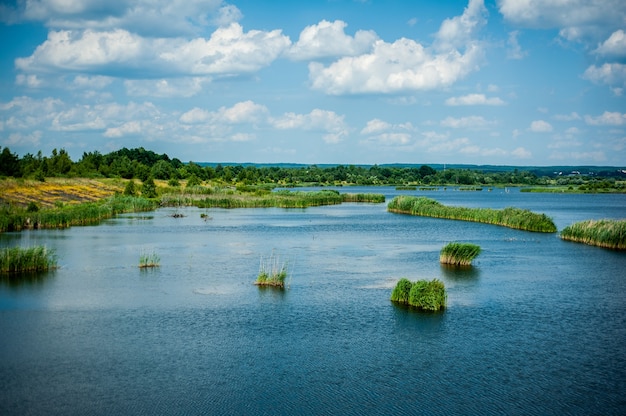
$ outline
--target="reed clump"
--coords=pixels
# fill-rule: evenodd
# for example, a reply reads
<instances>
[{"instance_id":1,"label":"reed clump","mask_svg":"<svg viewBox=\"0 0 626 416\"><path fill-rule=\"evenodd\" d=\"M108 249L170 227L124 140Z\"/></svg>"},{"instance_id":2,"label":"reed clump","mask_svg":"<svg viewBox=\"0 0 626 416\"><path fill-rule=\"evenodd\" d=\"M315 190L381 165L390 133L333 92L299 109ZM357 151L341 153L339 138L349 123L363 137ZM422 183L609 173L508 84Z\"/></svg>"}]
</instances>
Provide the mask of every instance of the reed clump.
<instances>
[{"instance_id":1,"label":"reed clump","mask_svg":"<svg viewBox=\"0 0 626 416\"><path fill-rule=\"evenodd\" d=\"M56 258L53 251L48 249L44 246L34 246L36 247L25 248L17 247L0 249L0 273L6 274L11 273L24 273L48 271L57 267Z\"/></svg>"},{"instance_id":2,"label":"reed clump","mask_svg":"<svg viewBox=\"0 0 626 416\"><path fill-rule=\"evenodd\" d=\"M404 196L396 196L388 205L388 211L396 213L477 222L498 225L516 229L538 232L556 233L557 229L552 219L544 214L539 214L523 209L508 207L503 209L477 208L446 206L435 200L426 197Z\"/></svg>"},{"instance_id":3,"label":"reed clump","mask_svg":"<svg viewBox=\"0 0 626 416\"><path fill-rule=\"evenodd\" d=\"M589 220L575 223L566 227L561 231L560 236L562 239L601 247L619 250L626 250L626 220L615 220L604 219L600 220Z\"/></svg>"},{"instance_id":4,"label":"reed clump","mask_svg":"<svg viewBox=\"0 0 626 416\"><path fill-rule=\"evenodd\" d=\"M478 256L481 252L481 248L477 245L469 243L451 242L442 248L440 252L440 263L456 266L470 266L474 258Z\"/></svg>"},{"instance_id":5,"label":"reed clump","mask_svg":"<svg viewBox=\"0 0 626 416\"><path fill-rule=\"evenodd\" d=\"M426 280L419 280L411 283L407 278L403 278L398 281L391 295L391 301L396 303L405 304L420 310L433 311L437 311L445 308L447 300L447 295L444 284L439 279L434 279L430 281Z\"/></svg>"},{"instance_id":6,"label":"reed clump","mask_svg":"<svg viewBox=\"0 0 626 416\"><path fill-rule=\"evenodd\" d=\"M288 274L287 263L280 260L273 252L269 258L261 258L260 262L259 271L255 284L259 286L269 286L283 289L285 286L285 281Z\"/></svg>"},{"instance_id":7,"label":"reed clump","mask_svg":"<svg viewBox=\"0 0 626 416\"><path fill-rule=\"evenodd\" d=\"M160 257L154 252L150 252L152 253L141 253L139 261L139 268L143 269L148 268L152 268L161 266L160 265Z\"/></svg>"}]
</instances>

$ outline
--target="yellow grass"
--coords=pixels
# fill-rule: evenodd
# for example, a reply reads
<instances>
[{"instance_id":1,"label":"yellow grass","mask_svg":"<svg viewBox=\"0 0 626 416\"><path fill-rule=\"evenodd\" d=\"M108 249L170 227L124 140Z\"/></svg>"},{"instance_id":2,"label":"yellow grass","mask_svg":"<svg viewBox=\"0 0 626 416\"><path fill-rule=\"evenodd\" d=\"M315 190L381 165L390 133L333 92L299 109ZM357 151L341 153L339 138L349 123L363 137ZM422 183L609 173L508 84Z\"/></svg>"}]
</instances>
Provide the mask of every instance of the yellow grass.
<instances>
[{"instance_id":1,"label":"yellow grass","mask_svg":"<svg viewBox=\"0 0 626 416\"><path fill-rule=\"evenodd\" d=\"M47 208L52 207L59 203L66 203L73 204L96 201L111 196L117 192L123 192L125 181L113 179L62 178L46 178L45 182L23 179L8 179L0 180L0 204L5 203L25 206L32 202L36 203L40 208Z\"/></svg>"}]
</instances>

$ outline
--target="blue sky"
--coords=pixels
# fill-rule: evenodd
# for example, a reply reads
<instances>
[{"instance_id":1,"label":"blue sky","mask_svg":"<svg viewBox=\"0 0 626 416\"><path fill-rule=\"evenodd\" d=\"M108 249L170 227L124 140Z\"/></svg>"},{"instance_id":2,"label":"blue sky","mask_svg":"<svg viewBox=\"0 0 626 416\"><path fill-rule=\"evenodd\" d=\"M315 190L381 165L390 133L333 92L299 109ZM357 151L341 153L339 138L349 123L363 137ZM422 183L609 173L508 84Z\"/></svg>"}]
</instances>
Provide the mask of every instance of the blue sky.
<instances>
[{"instance_id":1,"label":"blue sky","mask_svg":"<svg viewBox=\"0 0 626 416\"><path fill-rule=\"evenodd\" d=\"M85 151L109 152L124 147L142 147L186 161L213 162L384 164L388 163L452 163L518 165L626 165L626 2L620 0L501 0L438 1L316 0L301 1L215 0L20 0L0 3L0 145L20 155L63 148L77 161Z\"/></svg>"}]
</instances>

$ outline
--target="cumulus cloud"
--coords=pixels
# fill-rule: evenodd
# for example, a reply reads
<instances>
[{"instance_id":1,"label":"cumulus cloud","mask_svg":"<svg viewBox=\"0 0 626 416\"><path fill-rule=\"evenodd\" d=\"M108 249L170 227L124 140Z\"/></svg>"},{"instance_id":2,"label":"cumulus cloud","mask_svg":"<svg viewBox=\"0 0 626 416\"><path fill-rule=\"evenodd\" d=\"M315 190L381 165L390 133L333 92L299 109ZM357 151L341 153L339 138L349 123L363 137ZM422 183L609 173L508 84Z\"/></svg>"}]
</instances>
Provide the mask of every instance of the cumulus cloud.
<instances>
[{"instance_id":1,"label":"cumulus cloud","mask_svg":"<svg viewBox=\"0 0 626 416\"><path fill-rule=\"evenodd\" d=\"M626 35L623 29L619 29L611 34L611 36L598 46L598 47L594 52L599 55L607 56L612 57L622 58L626 57Z\"/></svg>"},{"instance_id":2,"label":"cumulus cloud","mask_svg":"<svg viewBox=\"0 0 626 416\"><path fill-rule=\"evenodd\" d=\"M361 130L360 134L368 136L368 141L387 146L402 146L410 144L412 141L412 132L415 130L411 123L392 124L379 119L372 119L367 122L365 127Z\"/></svg>"},{"instance_id":3,"label":"cumulus cloud","mask_svg":"<svg viewBox=\"0 0 626 416\"><path fill-rule=\"evenodd\" d=\"M347 136L349 132L343 115L339 115L332 111L318 109L314 109L310 113L306 114L286 113L281 117L271 120L272 125L276 128L281 130L292 129L297 129L317 131L322 131L326 133L323 137L324 141L328 143L338 143Z\"/></svg>"},{"instance_id":4,"label":"cumulus cloud","mask_svg":"<svg viewBox=\"0 0 626 416\"><path fill-rule=\"evenodd\" d=\"M176 78L152 80L127 80L123 82L129 96L176 97L190 97L200 92L203 86L210 79L202 77L184 77L182 78Z\"/></svg>"},{"instance_id":5,"label":"cumulus cloud","mask_svg":"<svg viewBox=\"0 0 626 416\"><path fill-rule=\"evenodd\" d=\"M366 52L371 49L374 42L378 40L378 36L372 31L358 30L353 37L345 34L346 23L340 20L336 20L333 22L323 20L317 24L305 27L300 34L299 39L285 54L293 60L314 60L322 58L345 56L355 56Z\"/></svg>"},{"instance_id":6,"label":"cumulus cloud","mask_svg":"<svg viewBox=\"0 0 626 416\"><path fill-rule=\"evenodd\" d=\"M586 37L596 38L607 31L622 27L624 23L623 17L626 13L626 3L621 0L562 0L558 1L550 0L498 0L497 4L500 12L507 20L519 26L533 28L558 28L562 37L568 40L579 40Z\"/></svg>"},{"instance_id":7,"label":"cumulus cloud","mask_svg":"<svg viewBox=\"0 0 626 416\"><path fill-rule=\"evenodd\" d=\"M516 60L523 59L527 55L527 51L523 51L518 41L519 31L513 31L509 33L507 44L508 47L507 52L507 58L512 59L518 59Z\"/></svg>"},{"instance_id":8,"label":"cumulus cloud","mask_svg":"<svg viewBox=\"0 0 626 416\"><path fill-rule=\"evenodd\" d=\"M254 72L269 64L280 55L285 48L289 46L290 40L278 30L267 32L255 30L244 32L242 26L233 22L230 26L217 29L209 39L197 38L191 40L159 38L144 38L122 29L103 32L88 30L81 32L64 30L50 32L46 41L37 47L34 53L29 57L16 59L15 63L18 70L29 72L64 70L93 73L101 75L116 75L123 71L127 75L144 78L148 78L163 75L171 76L190 75L228 75Z\"/></svg>"},{"instance_id":9,"label":"cumulus cloud","mask_svg":"<svg viewBox=\"0 0 626 416\"><path fill-rule=\"evenodd\" d=\"M453 97L449 98L445 101L446 105L453 106L485 105L500 106L506 103L498 97L494 97L488 98L483 94L470 94L463 96L457 97Z\"/></svg>"},{"instance_id":10,"label":"cumulus cloud","mask_svg":"<svg viewBox=\"0 0 626 416\"><path fill-rule=\"evenodd\" d=\"M605 111L602 115L596 117L588 116L590 115L585 116L585 120L586 124L590 125L601 126L619 126L626 125L626 113L614 112Z\"/></svg>"},{"instance_id":11,"label":"cumulus cloud","mask_svg":"<svg viewBox=\"0 0 626 416\"><path fill-rule=\"evenodd\" d=\"M375 93L394 93L406 91L427 90L449 86L478 68L483 58L482 45L473 38L479 29L485 24L485 8L482 0L471 0L462 15L443 22L431 48L410 39L402 38L390 43L380 40L374 42L371 52L356 56L346 56L327 66L317 62L309 63L309 76L312 88L320 90L332 95Z\"/></svg>"},{"instance_id":12,"label":"cumulus cloud","mask_svg":"<svg viewBox=\"0 0 626 416\"><path fill-rule=\"evenodd\" d=\"M532 132L541 133L552 132L553 128L551 124L543 120L536 120L531 123L529 130Z\"/></svg>"},{"instance_id":13,"label":"cumulus cloud","mask_svg":"<svg viewBox=\"0 0 626 416\"><path fill-rule=\"evenodd\" d=\"M179 119L182 122L187 124L208 123L245 124L246 123L258 123L266 120L269 114L268 109L264 106L249 100L237 103L231 107L222 107L215 111L209 111L195 107L181 115Z\"/></svg>"},{"instance_id":14,"label":"cumulus cloud","mask_svg":"<svg viewBox=\"0 0 626 416\"><path fill-rule=\"evenodd\" d=\"M488 121L481 116L469 116L467 117L456 118L452 117L448 117L441 121L441 125L445 127L454 128L477 128L484 127L494 123Z\"/></svg>"},{"instance_id":15,"label":"cumulus cloud","mask_svg":"<svg viewBox=\"0 0 626 416\"><path fill-rule=\"evenodd\" d=\"M522 147L519 147L511 151L511 155L519 159L529 159L532 157L532 153L528 150Z\"/></svg>"},{"instance_id":16,"label":"cumulus cloud","mask_svg":"<svg viewBox=\"0 0 626 416\"><path fill-rule=\"evenodd\" d=\"M626 86L626 65L619 63L605 63L600 66L593 65L587 68L587 69L583 75L583 77L597 84L603 84L613 86Z\"/></svg>"}]
</instances>

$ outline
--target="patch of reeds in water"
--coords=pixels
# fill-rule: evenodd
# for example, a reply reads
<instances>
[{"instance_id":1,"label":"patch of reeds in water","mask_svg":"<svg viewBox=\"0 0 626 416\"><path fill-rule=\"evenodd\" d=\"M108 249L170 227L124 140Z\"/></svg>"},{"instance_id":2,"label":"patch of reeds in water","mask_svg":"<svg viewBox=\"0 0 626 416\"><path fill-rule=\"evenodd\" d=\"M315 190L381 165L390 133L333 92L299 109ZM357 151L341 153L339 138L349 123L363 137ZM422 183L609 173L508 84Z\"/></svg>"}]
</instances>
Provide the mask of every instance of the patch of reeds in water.
<instances>
[{"instance_id":1,"label":"patch of reeds in water","mask_svg":"<svg viewBox=\"0 0 626 416\"><path fill-rule=\"evenodd\" d=\"M480 254L481 248L477 245L468 243L452 242L442 248L440 252L440 263L457 266L470 266L474 258Z\"/></svg>"},{"instance_id":2,"label":"patch of reeds in water","mask_svg":"<svg viewBox=\"0 0 626 416\"><path fill-rule=\"evenodd\" d=\"M419 280L415 282L410 282L407 278L403 278L398 281L391 295L391 301L396 303L405 304L421 310L432 311L437 311L446 307L447 296L444 284L439 279L434 279L430 281L424 280Z\"/></svg>"},{"instance_id":3,"label":"patch of reeds in water","mask_svg":"<svg viewBox=\"0 0 626 416\"><path fill-rule=\"evenodd\" d=\"M0 232L13 231L19 231L25 229L38 229L65 228L73 226L95 225L120 213L150 211L156 207L156 202L140 197L117 195L97 202L67 205L52 209L44 209L34 212L28 212L22 209L14 209L4 208L0 214Z\"/></svg>"},{"instance_id":4,"label":"patch of reeds in water","mask_svg":"<svg viewBox=\"0 0 626 416\"><path fill-rule=\"evenodd\" d=\"M150 252L152 253L141 253L139 261L139 268L143 269L148 268L152 268L161 266L160 265L160 257L154 252Z\"/></svg>"},{"instance_id":5,"label":"patch of reeds in water","mask_svg":"<svg viewBox=\"0 0 626 416\"><path fill-rule=\"evenodd\" d=\"M388 211L398 213L439 218L469 221L498 225L516 229L538 232L556 232L557 228L552 219L544 214L534 213L528 210L511 207L498 210L486 208L474 208L446 206L435 200L426 197L404 196L396 196L388 205Z\"/></svg>"},{"instance_id":6,"label":"patch of reeds in water","mask_svg":"<svg viewBox=\"0 0 626 416\"><path fill-rule=\"evenodd\" d=\"M589 220L575 223L566 227L561 231L560 236L562 239L606 248L621 250L626 250L626 220L615 220L604 219L600 220Z\"/></svg>"},{"instance_id":7,"label":"patch of reeds in water","mask_svg":"<svg viewBox=\"0 0 626 416\"><path fill-rule=\"evenodd\" d=\"M9 273L28 273L46 271L57 267L56 259L52 250L48 250L45 246L34 246L36 247L26 248L17 247L0 249L0 273L8 274Z\"/></svg>"},{"instance_id":8,"label":"patch of reeds in water","mask_svg":"<svg viewBox=\"0 0 626 416\"><path fill-rule=\"evenodd\" d=\"M313 206L332 205L336 205L345 202L371 202L378 203L386 201L384 195L376 194L341 194L334 190L311 191L311 192L281 190L276 192L247 194L236 193L216 193L197 200L189 201L194 205L200 208L267 208L271 207L286 208L304 208Z\"/></svg>"},{"instance_id":9,"label":"patch of reeds in water","mask_svg":"<svg viewBox=\"0 0 626 416\"><path fill-rule=\"evenodd\" d=\"M269 286L283 289L285 286L285 281L288 274L287 267L287 263L280 260L278 256L273 254L268 258L261 258L260 262L259 271L255 284L259 286Z\"/></svg>"}]
</instances>

